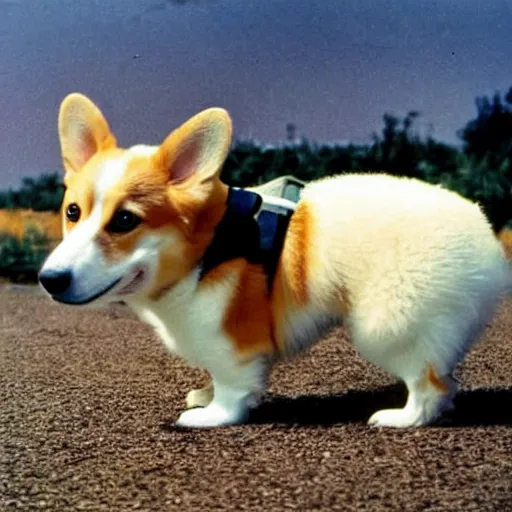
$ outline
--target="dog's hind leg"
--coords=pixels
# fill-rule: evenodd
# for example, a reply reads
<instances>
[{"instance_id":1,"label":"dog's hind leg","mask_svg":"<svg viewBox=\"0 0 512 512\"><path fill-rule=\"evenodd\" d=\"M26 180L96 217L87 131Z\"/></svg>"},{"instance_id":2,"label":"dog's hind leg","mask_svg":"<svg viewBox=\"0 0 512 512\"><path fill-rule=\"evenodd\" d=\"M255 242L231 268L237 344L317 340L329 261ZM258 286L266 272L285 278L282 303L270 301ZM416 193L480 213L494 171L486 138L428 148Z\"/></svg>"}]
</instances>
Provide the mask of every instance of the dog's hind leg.
<instances>
[{"instance_id":1,"label":"dog's hind leg","mask_svg":"<svg viewBox=\"0 0 512 512\"><path fill-rule=\"evenodd\" d=\"M427 315L419 322L411 321L411 315L398 312L391 316L384 305L381 311L374 308L371 314L364 313L352 319L351 326L354 344L367 359L403 381L407 387L408 397L405 406L400 409L387 409L381 410L372 415L368 423L376 426L403 427L422 426L433 422L445 411L453 408L453 399L456 393L456 384L451 375L456 365L463 357L480 331L484 316L474 315L466 308L454 309L443 314Z\"/></svg>"},{"instance_id":2,"label":"dog's hind leg","mask_svg":"<svg viewBox=\"0 0 512 512\"><path fill-rule=\"evenodd\" d=\"M378 411L371 416L368 425L388 427L409 427L425 425L431 423L445 411L453 408L453 401L456 391L456 385L454 380L448 376L441 377L436 374L432 365L428 365L423 376L418 379L410 379L405 381L409 393L405 407L400 409L385 409Z\"/></svg>"}]
</instances>

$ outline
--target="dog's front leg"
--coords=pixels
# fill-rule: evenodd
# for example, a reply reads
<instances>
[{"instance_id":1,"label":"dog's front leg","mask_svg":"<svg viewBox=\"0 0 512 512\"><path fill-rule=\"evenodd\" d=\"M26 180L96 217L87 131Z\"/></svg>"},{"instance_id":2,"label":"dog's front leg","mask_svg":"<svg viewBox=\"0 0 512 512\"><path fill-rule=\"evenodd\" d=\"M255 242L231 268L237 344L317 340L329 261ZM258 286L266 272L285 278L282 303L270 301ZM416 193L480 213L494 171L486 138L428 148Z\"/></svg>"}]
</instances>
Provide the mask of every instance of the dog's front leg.
<instances>
[{"instance_id":1,"label":"dog's front leg","mask_svg":"<svg viewBox=\"0 0 512 512\"><path fill-rule=\"evenodd\" d=\"M213 383L211 380L207 385L202 388L197 389L193 389L187 393L186 400L186 408L189 409L200 407L205 407L209 405L213 399L214 395L214 390Z\"/></svg>"},{"instance_id":2,"label":"dog's front leg","mask_svg":"<svg viewBox=\"0 0 512 512\"><path fill-rule=\"evenodd\" d=\"M194 390L199 392L202 398L207 398L207 393L212 393L212 398L206 406L187 410L181 414L176 424L182 427L211 427L236 424L244 422L247 418L250 408L254 406L257 398L263 393L266 383L265 363L260 359L237 365L228 371L224 367L223 371L210 372L212 379L212 388L208 391L209 386L200 390ZM200 395L192 395L193 400Z\"/></svg>"}]
</instances>

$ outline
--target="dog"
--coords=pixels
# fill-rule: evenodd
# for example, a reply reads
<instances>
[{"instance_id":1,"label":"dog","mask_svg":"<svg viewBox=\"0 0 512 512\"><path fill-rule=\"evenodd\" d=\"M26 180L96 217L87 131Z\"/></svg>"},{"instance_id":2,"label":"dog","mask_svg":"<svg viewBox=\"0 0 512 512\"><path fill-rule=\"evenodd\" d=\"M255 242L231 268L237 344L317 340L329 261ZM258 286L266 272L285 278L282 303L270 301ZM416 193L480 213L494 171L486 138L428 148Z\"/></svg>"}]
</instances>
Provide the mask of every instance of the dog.
<instances>
[{"instance_id":1,"label":"dog","mask_svg":"<svg viewBox=\"0 0 512 512\"><path fill-rule=\"evenodd\" d=\"M503 249L480 207L452 191L418 180L377 173L343 174L307 184L297 204L224 185L219 176L232 142L232 122L227 111L218 107L204 110L175 129L159 146L138 145L122 150L101 111L88 97L72 92L60 105L58 128L64 168L63 239L44 262L39 275L41 285L54 300L67 304L125 302L141 319L151 325L170 351L210 373L211 381L205 388L190 391L176 425L184 427L214 427L244 422L264 391L272 362L305 349L341 322L345 325L356 348L364 357L404 382L409 395L403 408L376 411L369 419L370 426L407 427L428 425L453 406L456 384L451 374L492 316L501 298L511 290L512 274Z\"/></svg>"}]
</instances>

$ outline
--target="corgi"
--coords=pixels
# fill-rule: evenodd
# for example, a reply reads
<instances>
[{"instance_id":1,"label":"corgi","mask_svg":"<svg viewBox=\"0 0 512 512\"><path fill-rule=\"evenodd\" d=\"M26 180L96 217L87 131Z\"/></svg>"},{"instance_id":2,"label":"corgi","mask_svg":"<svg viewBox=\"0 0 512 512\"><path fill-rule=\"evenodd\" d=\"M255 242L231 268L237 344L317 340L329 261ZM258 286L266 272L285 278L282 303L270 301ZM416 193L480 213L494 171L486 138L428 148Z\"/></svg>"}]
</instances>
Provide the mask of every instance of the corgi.
<instances>
[{"instance_id":1,"label":"corgi","mask_svg":"<svg viewBox=\"0 0 512 512\"><path fill-rule=\"evenodd\" d=\"M60 105L58 124L66 190L62 205L63 239L44 262L39 275L41 285L56 302L77 305L124 301L141 319L151 325L170 351L208 372L212 380L206 388L190 391L176 425L184 427L214 427L244 422L264 392L272 362L305 349L336 325L344 323L355 347L368 360L404 382L409 393L404 408L378 410L367 420L371 426L410 427L430 424L452 405L457 386L451 374L492 316L501 298L511 290L512 274L503 249L479 206L444 188L417 180L381 174L344 174L307 184L296 204L227 186L218 177L232 142L232 123L228 112L218 107L204 110L170 133L160 146L137 145L126 149L120 148L103 114L89 98L73 92ZM276 217L281 228L263 230L272 235L264 251L257 218L266 206L283 209Z\"/></svg>"}]
</instances>

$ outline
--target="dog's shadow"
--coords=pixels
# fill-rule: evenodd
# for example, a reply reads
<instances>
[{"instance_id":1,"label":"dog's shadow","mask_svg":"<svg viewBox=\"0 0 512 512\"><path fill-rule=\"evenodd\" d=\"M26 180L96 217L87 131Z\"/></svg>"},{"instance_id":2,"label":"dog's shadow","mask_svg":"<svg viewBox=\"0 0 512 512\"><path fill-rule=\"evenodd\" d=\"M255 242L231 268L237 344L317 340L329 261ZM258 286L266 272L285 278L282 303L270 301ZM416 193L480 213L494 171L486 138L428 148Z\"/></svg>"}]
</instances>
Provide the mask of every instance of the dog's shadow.
<instances>
[{"instance_id":1,"label":"dog's shadow","mask_svg":"<svg viewBox=\"0 0 512 512\"><path fill-rule=\"evenodd\" d=\"M314 426L366 422L375 411L382 409L403 407L406 400L406 391L403 385L396 384L377 389L361 391L349 391L341 395L304 395L296 397L288 397L270 394L266 396L261 405L250 413L249 424L276 424ZM512 426L512 388L479 388L481 389L459 391L454 401L456 408L452 411L445 414L436 424L449 427L470 426Z\"/></svg>"}]
</instances>

